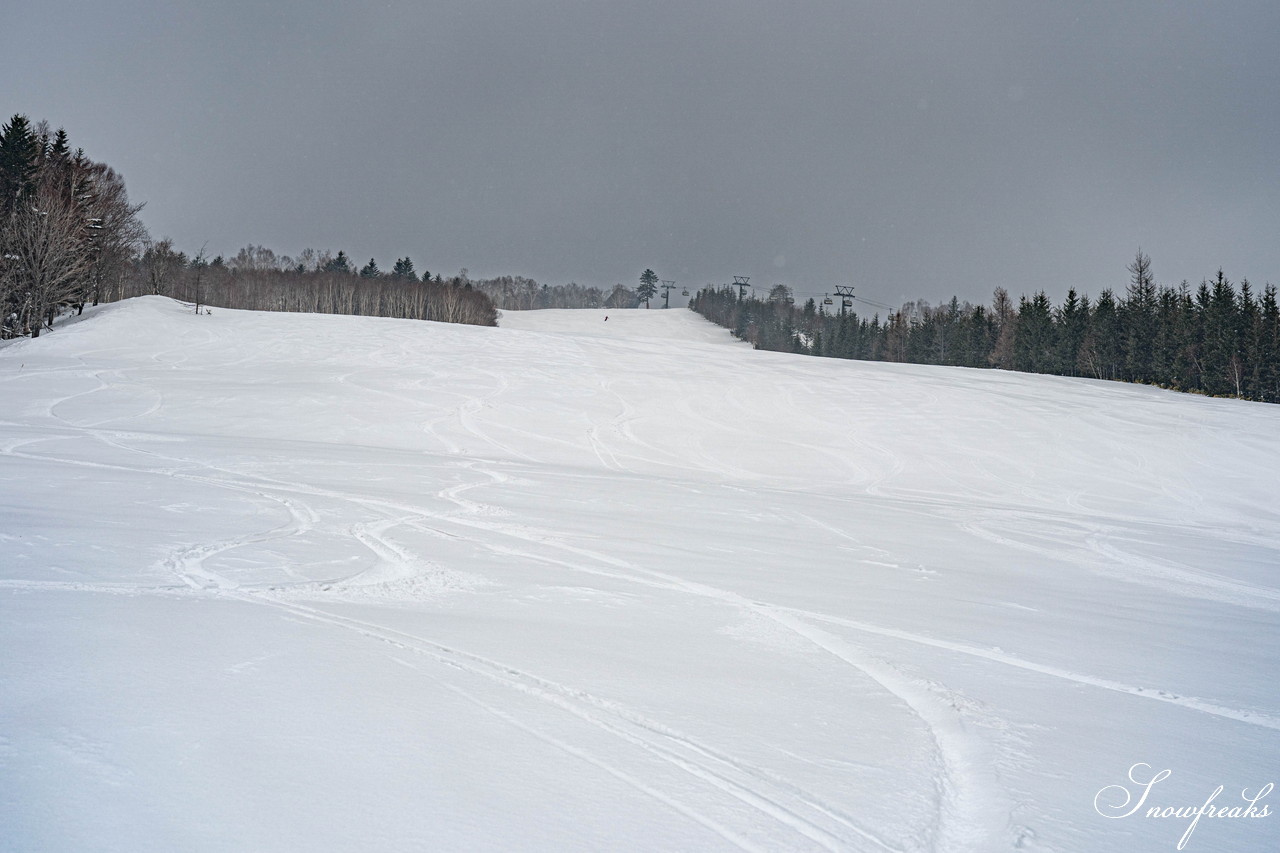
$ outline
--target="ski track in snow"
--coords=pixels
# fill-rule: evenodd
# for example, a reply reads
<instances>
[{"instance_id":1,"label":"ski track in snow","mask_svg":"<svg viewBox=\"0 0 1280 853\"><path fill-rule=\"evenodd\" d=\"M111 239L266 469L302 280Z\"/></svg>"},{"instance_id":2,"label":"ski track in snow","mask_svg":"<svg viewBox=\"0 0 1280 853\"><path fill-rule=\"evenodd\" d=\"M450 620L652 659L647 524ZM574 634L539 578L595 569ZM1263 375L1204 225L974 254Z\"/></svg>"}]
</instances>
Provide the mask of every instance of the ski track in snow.
<instances>
[{"instance_id":1,"label":"ski track in snow","mask_svg":"<svg viewBox=\"0 0 1280 853\"><path fill-rule=\"evenodd\" d=\"M174 468L133 468L9 451L14 456L178 478L248 493L282 505L291 519L276 528L220 542L186 547L167 560L174 574L195 591L236 591L240 585L207 569L203 563L211 557L242 546L304 534L313 528L318 517L305 503L268 491L270 487L411 514L353 528L350 534L389 567L392 575L368 579L373 583L411 575L403 569L414 557L384 538L389 527L418 520L476 528L534 545L549 546L612 569L603 569L511 549L512 555L554 563L558 566L721 601L770 618L868 676L905 703L928 728L940 755L940 776L936 779L939 815L931 849L944 852L976 849L992 842L1007 827L1009 812L988 769L987 748L969 730L947 701L928 688L867 657L850 644L809 624L818 621L938 648L1094 687L1163 702L1249 724L1280 729L1280 719L1162 690L1127 685L1025 661L998 651L981 649L827 615L747 600L732 592L641 569L599 553L533 537L516 528L476 518L491 513L491 508L461 496L467 490L506 483L510 477L475 462L465 464L485 479L446 488L438 495L456 504L465 516L447 517L409 505L394 504L354 494L241 477L231 482L232 471L204 466L220 477L189 474L194 462L128 446L118 441L120 433L89 427L79 429L112 446L161 458L189 469L184 473ZM777 793L767 795L682 756L641 740L551 697L561 694L589 696L454 649L438 646L437 651L485 663L489 675L499 670L525 679L507 682L653 753L779 820L827 849L844 849L841 839L778 803ZM829 805L781 779L769 780L803 799L809 808L832 818L880 850L899 850ZM271 601L272 605L321 622L347 627L372 638L403 645L371 625L284 601ZM172 593L164 588L104 584L0 582L0 587L116 593ZM660 724L642 720L642 727L690 744L694 750L759 779L762 773L683 736L666 732ZM706 817L671 804L744 849L758 849ZM596 756L583 758L625 780L631 778ZM628 716L617 707L590 696L591 703ZM245 591L240 600L263 603L261 595ZM534 734L578 754L552 736ZM358 585L358 575L331 583ZM433 655L439 661L457 667L456 660ZM403 639L431 644L422 638L403 634ZM528 729L502 711L500 717ZM542 686L536 691L524 686L528 681ZM1001 539L1002 544L1028 546Z\"/></svg>"},{"instance_id":2,"label":"ski track in snow","mask_svg":"<svg viewBox=\"0 0 1280 853\"><path fill-rule=\"evenodd\" d=\"M646 718L611 701L521 671L510 666L399 631L287 601L287 591L242 590L241 585L204 567L205 560L234 548L305 533L315 525L315 512L298 510L298 502L246 484L176 473L168 469L129 469L141 473L183 477L277 501L290 510L291 522L261 533L183 549L167 561L173 573L190 588L251 603L272 606L304 618L352 630L364 636L428 656L445 665L494 680L553 705L668 762L767 815L828 850L856 849L848 846L851 841L871 843L873 850L900 851L840 809L780 777L753 767L658 722ZM537 730L491 705L485 705L455 686L451 686L499 717L601 768L694 819L745 850L766 850L612 766L609 762ZM351 535L390 566L403 568L414 558L384 537L387 529L408 519L388 519L376 525L356 525ZM0 581L0 588L51 589L95 592L170 593L166 588L42 582L30 583ZM460 497L462 492L482 485L507 482L506 475L486 471L485 481L451 487L441 492L465 512L484 514L485 506ZM664 588L704 595L761 610L724 591L694 588L678 580L646 572L664 582ZM484 523L483 528L525 541L534 541L527 534ZM314 494L342 498L361 504L382 503L354 495L325 491ZM439 524L449 519L419 510L420 515ZM591 708L609 713L630 726L606 719ZM307 491L300 484L290 484L294 491ZM614 572L611 577L641 580ZM577 548L574 553L601 558ZM369 570L345 582L356 582ZM405 573L391 569L396 578ZM573 567L561 560L556 565Z\"/></svg>"},{"instance_id":3,"label":"ski track in snow","mask_svg":"<svg viewBox=\"0 0 1280 853\"><path fill-rule=\"evenodd\" d=\"M641 569L599 553L534 537L519 529L470 516L485 516L487 507L460 496L467 490L508 481L506 474L481 468L474 461L467 466L485 474L485 479L444 489L439 494L457 504L465 517L446 517L408 506L335 491L309 489L302 484L271 484L318 497L337 498L387 511L409 512L437 525L452 523L506 536L520 542L565 551L578 558L611 566L604 570L559 559L512 550L513 555L550 562L558 566L721 601L769 617L862 672L903 701L930 730L942 756L938 789L940 819L934 831L940 853L970 849L976 835L990 837L995 830L976 827L972 811L979 796L971 792L978 765L969 757L982 749L966 742L962 725L946 718L945 702L858 659L849 646L762 603L752 602L730 592ZM259 478L231 480L161 469L131 468L14 453L18 456L180 478L247 493L276 502L290 510L290 521L267 531L214 543L188 546L166 560L174 575L193 590L231 594L243 601L271 604L295 614L337 625L353 625L359 622L282 600L274 600L206 568L203 562L240 546L276 540L310 530L314 513L298 511L294 500L270 493ZM809 811L817 811L844 826L844 839L778 802L778 794L764 794L691 759L635 739L594 719L586 720L652 752L770 816L829 850L850 849L848 833L880 850L899 850L816 796L800 793L800 788L780 780L792 796L801 796ZM407 555L380 535L397 520L388 520L379 525L353 529L352 536L388 562L403 563ZM696 750L742 769L748 765L721 756L712 748L696 744ZM361 622L359 633L386 641L386 635L374 634L374 627ZM98 591L105 587L83 584L53 588ZM46 584L4 584L0 587L49 588ZM1002 826L1007 817L1007 809L988 819ZM492 669L515 672L499 663L484 661ZM760 771L743 769L743 774L760 777ZM153 591L153 587L136 587L134 593ZM940 720L948 720L941 734L938 728ZM647 723L647 728L660 729L659 723ZM210 469L226 477L232 472ZM545 699L552 695L545 692L536 694Z\"/></svg>"},{"instance_id":4,"label":"ski track in snow","mask_svg":"<svg viewBox=\"0 0 1280 853\"><path fill-rule=\"evenodd\" d=\"M1050 548L1036 545L993 531L994 522L968 521L957 523L958 527L977 537L1008 548L1024 551L1052 560L1066 560L1118 581L1151 586L1171 595L1215 601L1242 607L1280 612L1280 590L1214 576L1202 570L1196 571L1166 562L1157 562L1125 551L1115 544L1115 536L1106 536L1102 525L1095 522L1080 523L1080 539L1063 542L1062 548ZM1076 541L1083 541L1088 549L1083 555L1075 546ZM1002 523L1019 516L1015 513L1006 513ZM1059 517L1057 522L1062 523L1066 520Z\"/></svg>"},{"instance_id":5,"label":"ski track in snow","mask_svg":"<svg viewBox=\"0 0 1280 853\"><path fill-rule=\"evenodd\" d=\"M278 503L288 509L291 519L283 525L252 535L185 547L166 560L167 567L189 588L283 609L294 615L353 630L362 635L429 656L446 665L490 678L555 706L670 763L770 817L827 850L855 849L868 841L875 850L900 851L839 809L783 779L752 767L672 729L605 700L415 636L240 589L240 584L206 568L205 561L233 549L304 534L313 528L318 516L306 505L266 490L260 479L230 481L231 471L203 466L220 477L181 473L170 467L154 469L109 465L9 451L19 457L184 479L251 494ZM541 732L493 706L481 703L455 686L449 686L506 721L597 766L690 817L744 850L766 850L704 815L612 766L608 761ZM391 569L369 581L381 582L410 574L403 569L414 557L385 539L385 530L408 519L388 519L376 525L355 525L350 533ZM486 515L490 508L462 497L463 492L488 484L503 484L509 477L469 462L466 467L484 474L484 480L450 487L438 493L469 515ZM123 593L171 593L164 588L102 584L0 582L1 588ZM437 524L451 520L411 506L392 506L354 494L311 489L296 483L285 486L288 490L394 510L406 510ZM524 541L539 542L519 531L473 520L467 524ZM136 450L116 441L119 434L92 428L78 429L121 450ZM139 452L186 467L195 462L144 450ZM607 711L631 726L627 727L587 710L587 706ZM688 592L688 586L665 578L667 588ZM496 445L460 417L468 432ZM357 582L369 570L334 584ZM601 557L573 548L581 555ZM612 577L636 580L613 572Z\"/></svg>"},{"instance_id":6,"label":"ski track in snow","mask_svg":"<svg viewBox=\"0 0 1280 853\"><path fill-rule=\"evenodd\" d=\"M1026 661L996 650L982 649L809 611L774 607L766 603L747 601L734 594L653 572L636 573L633 566L603 554L531 536L518 529L476 518L443 516L417 507L338 491L308 488L305 484L242 478L230 481L233 471L209 468L223 477L199 476L170 468L150 469L66 459L22 452L7 446L3 454L42 461L178 478L251 494L282 505L290 514L290 521L270 530L217 543L188 546L168 559L174 573L192 588L227 588L239 585L207 570L203 564L208 558L240 546L305 534L314 527L318 516L305 503L268 491L272 488L318 497L335 498L384 511L409 514L374 525L357 525L350 535L387 563L402 567L416 559L384 538L385 531L394 525L428 521L438 525L432 531L451 524L500 534L526 544L546 545L613 568L604 569L507 548L507 553L605 577L723 600L780 621L780 612L947 650L1099 688L1168 703L1208 714L1280 730L1280 719L1254 710L1232 708L1195 697L1184 697L1163 689L1129 685ZM438 493L472 517L492 514L492 508L460 496L479 487L504 484L510 477L472 462L465 467L484 473L484 479L447 488ZM157 589L119 584L94 584L67 582L25 582L0 580L0 587L116 592ZM1215 599L1250 607L1271 607L1274 591L1237 583L1220 582L1223 589L1242 592L1240 596L1215 595ZM977 525L964 524L963 529L1005 545L1061 558L1061 553L1000 537ZM159 457L152 451L132 449L111 438L114 434L90 427L82 430L116 447ZM1213 579L1181 573L1180 581L1215 588ZM1114 558L1122 552L1091 537L1090 546ZM188 460L165 456L166 460L185 466L196 464ZM845 535L829 525L808 519L828 530ZM1130 558L1135 564L1146 566L1146 562ZM408 576L402 568L395 576ZM331 584L354 578L329 580Z\"/></svg>"},{"instance_id":7,"label":"ski track in snow","mask_svg":"<svg viewBox=\"0 0 1280 853\"><path fill-rule=\"evenodd\" d=\"M901 851L858 824L849 814L784 779L736 759L666 725L643 716L615 702L522 671L511 666L397 630L286 601L276 601L258 596L242 596L242 600L278 607L298 616L354 631L361 635L431 658L440 664L491 680L553 706L675 766L748 805L829 850L848 849L849 840L835 833L853 833L856 840L872 843L878 850ZM633 784L707 826L746 850L767 849L749 842L680 803L632 780ZM486 710L608 770L610 762L544 734L507 713L485 704Z\"/></svg>"},{"instance_id":8,"label":"ski track in snow","mask_svg":"<svg viewBox=\"0 0 1280 853\"><path fill-rule=\"evenodd\" d=\"M955 642L942 640L910 632L861 622L801 609L783 608L785 612L804 619L837 625L861 632L941 649L1089 686L1179 706L1194 711L1267 728L1280 730L1280 718L1258 711L1228 707L1194 697L1181 696L1159 689L1130 685L1025 660L997 649L985 649Z\"/></svg>"}]
</instances>

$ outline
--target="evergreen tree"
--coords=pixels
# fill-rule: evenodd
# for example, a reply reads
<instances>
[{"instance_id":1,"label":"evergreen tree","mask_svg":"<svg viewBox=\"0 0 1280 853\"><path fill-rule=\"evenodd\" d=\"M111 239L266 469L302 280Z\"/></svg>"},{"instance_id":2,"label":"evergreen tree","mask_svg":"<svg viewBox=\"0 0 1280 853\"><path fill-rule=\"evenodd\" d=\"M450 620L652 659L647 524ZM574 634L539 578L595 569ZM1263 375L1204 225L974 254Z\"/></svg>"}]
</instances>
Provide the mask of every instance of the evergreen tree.
<instances>
[{"instance_id":1,"label":"evergreen tree","mask_svg":"<svg viewBox=\"0 0 1280 853\"><path fill-rule=\"evenodd\" d=\"M372 257L369 262L360 270L359 275L365 278L377 278L381 276L381 272L378 267L375 260Z\"/></svg>"},{"instance_id":2,"label":"evergreen tree","mask_svg":"<svg viewBox=\"0 0 1280 853\"><path fill-rule=\"evenodd\" d=\"M1155 321L1155 334L1152 341L1152 361L1150 381L1173 388L1183 389L1188 379L1183 373L1180 355L1184 348L1184 342L1180 334L1182 330L1180 298L1178 292L1169 287L1161 287L1156 298Z\"/></svg>"},{"instance_id":3,"label":"evergreen tree","mask_svg":"<svg viewBox=\"0 0 1280 853\"><path fill-rule=\"evenodd\" d=\"M860 318L854 311L844 310L838 315L838 323L837 336L838 340L837 357L847 359L857 359L860 345Z\"/></svg>"},{"instance_id":4,"label":"evergreen tree","mask_svg":"<svg viewBox=\"0 0 1280 853\"><path fill-rule=\"evenodd\" d=\"M1057 347L1056 360L1059 371L1065 375L1077 375L1080 349L1083 343L1087 326L1087 310L1080 300L1075 289L1070 288L1062 306L1056 313L1057 337Z\"/></svg>"},{"instance_id":5,"label":"evergreen tree","mask_svg":"<svg viewBox=\"0 0 1280 853\"><path fill-rule=\"evenodd\" d=\"M349 259L341 249L337 255L323 263L320 270L329 273L351 274L353 270Z\"/></svg>"},{"instance_id":6,"label":"evergreen tree","mask_svg":"<svg viewBox=\"0 0 1280 853\"><path fill-rule=\"evenodd\" d=\"M1151 382L1154 337L1156 333L1156 289L1151 267L1151 259L1139 249L1134 261L1127 267L1131 276L1121 314L1121 320L1124 332L1124 378L1138 382Z\"/></svg>"},{"instance_id":7,"label":"evergreen tree","mask_svg":"<svg viewBox=\"0 0 1280 853\"><path fill-rule=\"evenodd\" d=\"M414 269L414 265L407 255L405 258L396 260L391 274L392 278L417 280L417 275Z\"/></svg>"},{"instance_id":8,"label":"evergreen tree","mask_svg":"<svg viewBox=\"0 0 1280 853\"><path fill-rule=\"evenodd\" d=\"M1017 321L1017 334L1014 347L1014 368L1021 371L1045 373L1056 372L1054 331L1050 302L1044 292L1040 290L1031 300L1021 297Z\"/></svg>"},{"instance_id":9,"label":"evergreen tree","mask_svg":"<svg viewBox=\"0 0 1280 853\"><path fill-rule=\"evenodd\" d=\"M51 161L60 163L71 160L71 153L68 136L64 128L59 128L49 143L47 158Z\"/></svg>"},{"instance_id":10,"label":"evergreen tree","mask_svg":"<svg viewBox=\"0 0 1280 853\"><path fill-rule=\"evenodd\" d=\"M807 335L811 335L817 327L817 308L815 299L811 297L807 299L799 314L798 325L799 329Z\"/></svg>"},{"instance_id":11,"label":"evergreen tree","mask_svg":"<svg viewBox=\"0 0 1280 853\"><path fill-rule=\"evenodd\" d=\"M46 173L45 180L51 181L62 193L65 201L86 208L89 201L87 179L88 162L82 150L73 157L69 144L68 135L64 129L60 128L46 141L43 168Z\"/></svg>"},{"instance_id":12,"label":"evergreen tree","mask_svg":"<svg viewBox=\"0 0 1280 853\"><path fill-rule=\"evenodd\" d=\"M43 152L42 146L26 116L16 113L7 125L0 128L0 217L8 215L14 208L20 196L28 196L34 193Z\"/></svg>"},{"instance_id":13,"label":"evergreen tree","mask_svg":"<svg viewBox=\"0 0 1280 853\"><path fill-rule=\"evenodd\" d=\"M1192 298L1188 291L1189 305L1183 306L1192 322L1189 337L1189 351L1193 364L1193 389L1213 393L1207 390L1210 382L1206 377L1210 369L1208 349L1206 343L1206 319L1211 301L1211 295L1207 281L1203 279Z\"/></svg>"},{"instance_id":14,"label":"evergreen tree","mask_svg":"<svg viewBox=\"0 0 1280 853\"><path fill-rule=\"evenodd\" d=\"M962 321L963 357L959 364L970 367L991 367L992 350L994 343L994 328L987 310L982 305L971 308Z\"/></svg>"},{"instance_id":15,"label":"evergreen tree","mask_svg":"<svg viewBox=\"0 0 1280 853\"><path fill-rule=\"evenodd\" d=\"M646 308L649 308L650 301L656 293L659 279L656 273L650 269L646 268L640 277L640 285L637 290L638 298L645 303Z\"/></svg>"},{"instance_id":16,"label":"evergreen tree","mask_svg":"<svg viewBox=\"0 0 1280 853\"><path fill-rule=\"evenodd\" d=\"M1259 374L1256 398L1270 403L1280 403L1280 306L1278 306L1276 287L1267 283L1260 301L1259 316L1260 327L1258 360L1261 366Z\"/></svg>"},{"instance_id":17,"label":"evergreen tree","mask_svg":"<svg viewBox=\"0 0 1280 853\"><path fill-rule=\"evenodd\" d=\"M1108 288L1102 291L1093 307L1081 352L1081 366L1086 375L1101 379L1119 379L1123 362L1123 351L1120 340L1122 328L1118 308L1112 291Z\"/></svg>"},{"instance_id":18,"label":"evergreen tree","mask_svg":"<svg viewBox=\"0 0 1280 853\"><path fill-rule=\"evenodd\" d=\"M1200 344L1199 320L1188 282L1184 280L1179 289L1177 299L1178 308L1174 336L1178 347L1174 367L1174 374L1181 390L1189 391L1201 388L1201 373L1198 355Z\"/></svg>"},{"instance_id":19,"label":"evergreen tree","mask_svg":"<svg viewBox=\"0 0 1280 853\"><path fill-rule=\"evenodd\" d=\"M882 333L882 340L881 358L886 361L895 362L903 362L907 360L907 345L909 333L909 322L905 311L889 312Z\"/></svg>"},{"instance_id":20,"label":"evergreen tree","mask_svg":"<svg viewBox=\"0 0 1280 853\"><path fill-rule=\"evenodd\" d=\"M935 312L937 327L935 334L935 348L938 353L940 364L953 365L961 365L965 363L964 352L964 341L961 334L963 310L958 298L953 296L946 306Z\"/></svg>"},{"instance_id":21,"label":"evergreen tree","mask_svg":"<svg viewBox=\"0 0 1280 853\"><path fill-rule=\"evenodd\" d=\"M1255 399L1254 390L1260 384L1262 368L1259 358L1263 334L1263 328L1259 306L1253 295L1251 286L1247 278L1241 280L1237 314L1237 326L1239 334L1238 353L1240 379L1238 394L1248 399Z\"/></svg>"},{"instance_id":22,"label":"evergreen tree","mask_svg":"<svg viewBox=\"0 0 1280 853\"><path fill-rule=\"evenodd\" d=\"M1212 285L1202 284L1203 339L1202 356L1202 383L1205 391L1214 395L1238 394L1243 377L1243 366L1239 354L1239 333L1235 289L1220 269Z\"/></svg>"}]
</instances>

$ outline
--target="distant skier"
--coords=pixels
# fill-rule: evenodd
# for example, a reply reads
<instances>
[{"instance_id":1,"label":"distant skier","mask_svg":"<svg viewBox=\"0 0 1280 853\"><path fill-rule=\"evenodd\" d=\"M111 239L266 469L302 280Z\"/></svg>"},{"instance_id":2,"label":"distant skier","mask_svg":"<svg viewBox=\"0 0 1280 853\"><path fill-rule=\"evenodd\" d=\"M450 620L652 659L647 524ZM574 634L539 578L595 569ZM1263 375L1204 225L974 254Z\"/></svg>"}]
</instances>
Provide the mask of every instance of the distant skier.
<instances>
[{"instance_id":1,"label":"distant skier","mask_svg":"<svg viewBox=\"0 0 1280 853\"><path fill-rule=\"evenodd\" d=\"M605 320L607 323L608 318L607 314L604 318L604 322Z\"/></svg>"}]
</instances>

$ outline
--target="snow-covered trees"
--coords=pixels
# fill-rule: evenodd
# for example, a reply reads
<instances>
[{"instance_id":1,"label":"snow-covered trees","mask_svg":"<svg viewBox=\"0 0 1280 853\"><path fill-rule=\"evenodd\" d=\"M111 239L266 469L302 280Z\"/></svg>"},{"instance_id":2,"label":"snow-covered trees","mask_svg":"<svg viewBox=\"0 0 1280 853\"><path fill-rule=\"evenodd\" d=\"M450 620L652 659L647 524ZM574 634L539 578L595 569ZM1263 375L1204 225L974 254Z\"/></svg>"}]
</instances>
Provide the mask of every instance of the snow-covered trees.
<instances>
[{"instance_id":1,"label":"snow-covered trees","mask_svg":"<svg viewBox=\"0 0 1280 853\"><path fill-rule=\"evenodd\" d=\"M639 299L638 295L618 282L613 288L606 299L603 307L614 308L633 308L638 307Z\"/></svg>"},{"instance_id":2,"label":"snow-covered trees","mask_svg":"<svg viewBox=\"0 0 1280 853\"><path fill-rule=\"evenodd\" d=\"M495 306L502 310L524 310L553 308L568 309L599 308L634 308L639 304L635 292L618 283L607 295L600 287L581 285L575 282L564 284L542 284L530 278L506 275L491 279L468 279L471 285L491 298Z\"/></svg>"}]
</instances>

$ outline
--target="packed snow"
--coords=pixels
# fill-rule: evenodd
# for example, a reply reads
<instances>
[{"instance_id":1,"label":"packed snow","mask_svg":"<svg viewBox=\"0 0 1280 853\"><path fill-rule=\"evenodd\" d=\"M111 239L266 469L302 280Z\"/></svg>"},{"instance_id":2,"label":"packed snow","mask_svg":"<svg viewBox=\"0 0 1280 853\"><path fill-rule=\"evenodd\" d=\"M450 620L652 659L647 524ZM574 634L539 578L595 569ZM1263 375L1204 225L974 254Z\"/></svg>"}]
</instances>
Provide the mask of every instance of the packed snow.
<instances>
[{"instance_id":1,"label":"packed snow","mask_svg":"<svg viewBox=\"0 0 1280 853\"><path fill-rule=\"evenodd\" d=\"M1144 387L1002 372L816 359L753 351L687 310L507 312L498 329L369 318L192 310L153 296L90 311L82 321L0 349L0 843L5 851L832 850L873 851L1255 851L1276 848L1280 731L1280 407L1190 396Z\"/></svg>"}]
</instances>

